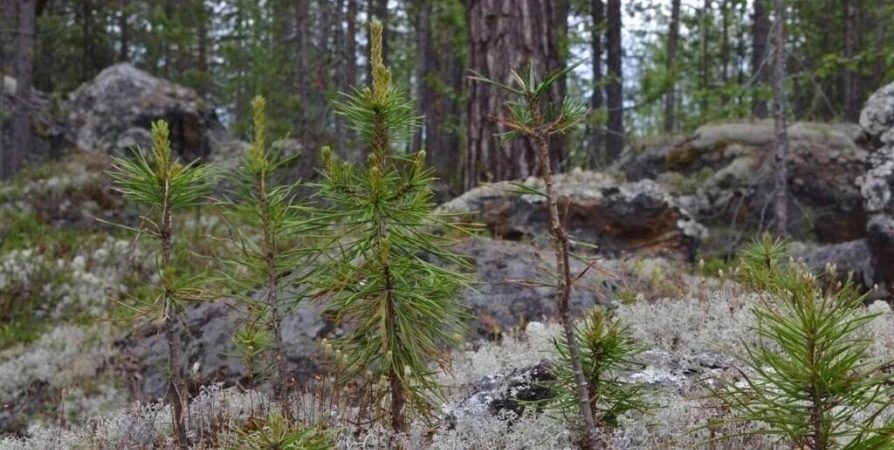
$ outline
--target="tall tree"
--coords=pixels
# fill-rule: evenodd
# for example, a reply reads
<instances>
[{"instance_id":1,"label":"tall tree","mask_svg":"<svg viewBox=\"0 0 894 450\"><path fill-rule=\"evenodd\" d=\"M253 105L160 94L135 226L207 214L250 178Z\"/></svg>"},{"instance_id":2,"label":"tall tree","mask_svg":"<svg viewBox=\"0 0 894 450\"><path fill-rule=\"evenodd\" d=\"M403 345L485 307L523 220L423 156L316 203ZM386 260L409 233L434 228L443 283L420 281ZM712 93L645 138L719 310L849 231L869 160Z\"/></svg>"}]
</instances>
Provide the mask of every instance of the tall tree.
<instances>
[{"instance_id":1,"label":"tall tree","mask_svg":"<svg viewBox=\"0 0 894 450\"><path fill-rule=\"evenodd\" d=\"M465 0L469 45L469 67L489 79L504 83L510 82L510 71L532 63L536 73L544 73L559 69L561 65L560 45L558 33L560 21L567 20L559 17L556 3L551 0ZM506 99L506 94L487 84L466 81L467 103L466 127L467 139L464 187L470 189L479 183L522 178L539 174L539 163L534 146L530 143L520 140L501 145L499 135L507 130L487 117L497 115ZM558 168L565 150L558 139L551 148L552 168ZM557 83L550 91L549 101L557 102L565 95Z\"/></svg>"},{"instance_id":2,"label":"tall tree","mask_svg":"<svg viewBox=\"0 0 894 450\"><path fill-rule=\"evenodd\" d=\"M31 149L33 139L31 125L31 116L32 102L31 98L36 24L36 0L18 0L18 31L15 61L17 83L15 99L16 103L13 127L13 142L0 162L1 178L6 179L16 174L22 166L25 156Z\"/></svg>"},{"instance_id":3,"label":"tall tree","mask_svg":"<svg viewBox=\"0 0 894 450\"><path fill-rule=\"evenodd\" d=\"M845 25L844 58L846 62L843 72L844 114L844 119L851 122L858 122L859 118L862 100L860 81L861 77L852 61L859 52L859 41L862 30L859 19L858 3L862 3L862 0L845 0Z\"/></svg>"},{"instance_id":4,"label":"tall tree","mask_svg":"<svg viewBox=\"0 0 894 450\"><path fill-rule=\"evenodd\" d=\"M669 87L665 97L664 124L664 131L671 134L675 129L674 116L675 118L676 90L675 82L676 76L676 57L679 38L680 16L680 0L672 0L671 7L671 16L668 34L666 67L667 75L673 81Z\"/></svg>"},{"instance_id":5,"label":"tall tree","mask_svg":"<svg viewBox=\"0 0 894 450\"><path fill-rule=\"evenodd\" d=\"M424 149L430 166L435 170L439 178L458 190L462 188L460 182L461 172L457 163L461 158L462 141L459 130L462 113L461 97L463 80L463 63L460 44L465 44L463 32L462 6L457 0L421 0L416 9L417 52L416 59L418 78L416 98L419 110L424 116L423 126L416 135L415 150Z\"/></svg>"},{"instance_id":6,"label":"tall tree","mask_svg":"<svg viewBox=\"0 0 894 450\"><path fill-rule=\"evenodd\" d=\"M592 0L590 13L592 17L591 42L592 82L591 109L599 112L603 107L604 100L603 89L603 69L602 65L603 51L603 41L602 37L605 31L605 6L603 0ZM603 150L603 143L604 133L602 133L601 126L592 126L590 134L590 161L592 167L599 167L605 165Z\"/></svg>"},{"instance_id":7,"label":"tall tree","mask_svg":"<svg viewBox=\"0 0 894 450\"><path fill-rule=\"evenodd\" d=\"M623 150L625 138L623 89L623 75L622 68L623 64L622 45L622 21L621 0L607 0L607 34L606 32L608 81L606 92L608 112L607 143L606 153L608 161L613 161L620 155Z\"/></svg>"},{"instance_id":8,"label":"tall tree","mask_svg":"<svg viewBox=\"0 0 894 450\"><path fill-rule=\"evenodd\" d=\"M764 119L768 117L768 111L766 102L760 93L761 88L769 85L770 63L767 57L767 53L770 31L769 13L765 4L765 0L754 0L752 20L752 57L751 62L753 83L755 87L755 95L752 102L752 114L755 118Z\"/></svg>"},{"instance_id":9,"label":"tall tree","mask_svg":"<svg viewBox=\"0 0 894 450\"><path fill-rule=\"evenodd\" d=\"M785 108L785 96L784 85L786 73L785 64L786 53L785 48L785 5L783 0L775 0L775 21L773 34L774 40L774 78L773 82L774 94L774 117L776 136L776 143L774 155L774 167L775 189L774 208L776 223L776 231L778 236L785 236L787 232L787 183L788 139L786 127Z\"/></svg>"}]
</instances>

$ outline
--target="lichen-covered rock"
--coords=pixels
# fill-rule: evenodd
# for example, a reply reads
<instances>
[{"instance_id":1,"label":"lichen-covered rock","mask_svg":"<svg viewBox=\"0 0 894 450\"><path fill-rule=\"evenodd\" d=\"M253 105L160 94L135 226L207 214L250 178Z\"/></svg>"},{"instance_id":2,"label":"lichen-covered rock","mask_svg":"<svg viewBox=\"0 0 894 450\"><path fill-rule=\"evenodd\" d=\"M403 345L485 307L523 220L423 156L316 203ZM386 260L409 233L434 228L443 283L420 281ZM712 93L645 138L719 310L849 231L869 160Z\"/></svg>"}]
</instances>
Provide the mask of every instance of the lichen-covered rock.
<instances>
[{"instance_id":1,"label":"lichen-covered rock","mask_svg":"<svg viewBox=\"0 0 894 450\"><path fill-rule=\"evenodd\" d=\"M208 156L214 149L214 135L222 135L226 132L210 107L205 104L194 90L153 76L126 63L120 63L103 70L95 79L79 88L70 95L64 106L69 113L68 120L70 139L75 142L78 150L87 152L118 153L128 151L133 147L150 148L151 142L148 131L153 121L164 120L168 122L171 130L172 148L176 153L189 160Z\"/></svg>"},{"instance_id":2,"label":"lichen-covered rock","mask_svg":"<svg viewBox=\"0 0 894 450\"><path fill-rule=\"evenodd\" d=\"M613 168L633 180L652 178L659 182L682 202L700 222L712 229L723 227L739 230L768 229L772 216L768 199L772 198L773 152L776 134L770 121L707 125L703 126L682 142L659 145L624 154ZM827 124L795 123L787 129L790 143L789 168L789 186L792 199L789 209L791 235L797 239L814 238L822 242L836 243L862 238L866 221L860 189L856 181L869 167L869 153L864 147L867 141L866 135L854 124ZM731 242L718 242L711 244L724 249ZM725 233L712 233L712 237L721 238Z\"/></svg>"},{"instance_id":3,"label":"lichen-covered rock","mask_svg":"<svg viewBox=\"0 0 894 450\"><path fill-rule=\"evenodd\" d=\"M869 214L883 213L890 214L894 213L894 207L891 203L892 197L891 185L894 181L894 82L875 92L867 102L861 114L860 122L873 139L877 139L882 145L873 152L869 160L869 168L860 178L858 182L864 201L864 207Z\"/></svg>"},{"instance_id":4,"label":"lichen-covered rock","mask_svg":"<svg viewBox=\"0 0 894 450\"><path fill-rule=\"evenodd\" d=\"M894 128L894 82L881 88L871 95L864 106L860 116L860 124L872 138L881 138L885 133ZM888 137L894 137L889 132ZM894 142L886 142L889 144L894 144Z\"/></svg>"},{"instance_id":5,"label":"lichen-covered rock","mask_svg":"<svg viewBox=\"0 0 894 450\"><path fill-rule=\"evenodd\" d=\"M555 255L550 248L542 248L522 243L476 238L466 240L451 248L457 253L468 256L476 266L478 282L474 288L463 293L463 302L472 309L474 316L470 324L472 335L477 338L492 338L502 330L509 330L523 323L557 316L555 304L555 288L548 286L553 282L541 267L546 266L555 271ZM598 304L609 305L608 298L621 282L617 274L591 269L578 279L570 300L571 307L575 316ZM582 261L571 260L571 272L576 275L583 273L587 267Z\"/></svg>"},{"instance_id":6,"label":"lichen-covered rock","mask_svg":"<svg viewBox=\"0 0 894 450\"><path fill-rule=\"evenodd\" d=\"M894 219L887 215L881 214L872 216L867 225L867 242L870 250L872 263L875 271L875 281L879 283L883 283L889 292L894 285Z\"/></svg>"},{"instance_id":7,"label":"lichen-covered rock","mask_svg":"<svg viewBox=\"0 0 894 450\"><path fill-rule=\"evenodd\" d=\"M646 180L630 183L620 182L607 174L578 171L555 176L554 185L560 200L559 208L572 240L598 245L600 253L608 255L630 254L640 256L660 256L680 260L691 260L694 256L696 247L705 230L675 198L653 181ZM523 238L542 238L548 235L548 214L544 196L531 193L544 191L543 181L538 178L531 178L522 182L502 182L476 188L441 206L439 212L449 214L458 214L477 222L484 223L495 237L508 240L519 240Z\"/></svg>"},{"instance_id":8,"label":"lichen-covered rock","mask_svg":"<svg viewBox=\"0 0 894 450\"><path fill-rule=\"evenodd\" d=\"M875 273L872 262L870 249L865 239L860 239L843 243L822 246L809 250L800 256L811 270L815 273L826 273L832 265L836 270L834 274L838 281L845 282L850 274L853 274L853 282L865 289L871 289L875 283Z\"/></svg>"},{"instance_id":9,"label":"lichen-covered rock","mask_svg":"<svg viewBox=\"0 0 894 450\"><path fill-rule=\"evenodd\" d=\"M65 139L65 124L57 120L57 112L54 103L48 95L32 88L30 103L25 107L30 108L32 137L32 147L25 155L27 164L35 164L61 155L70 147L70 143ZM0 81L0 148L7 148L12 145L12 135L13 123L17 102L15 96L17 79L4 75Z\"/></svg>"},{"instance_id":10,"label":"lichen-covered rock","mask_svg":"<svg viewBox=\"0 0 894 450\"><path fill-rule=\"evenodd\" d=\"M472 340L493 340L524 323L558 317L555 311L554 289L540 284L550 281L539 265L545 263L553 266L551 252L527 244L472 238L455 245L452 250L470 257L477 269L478 285L462 293L462 300L472 311L468 337ZM247 380L248 373L244 364L233 355L237 352L232 338L240 324L239 306L234 302L223 299L201 304L186 311L185 328L178 324L178 333L184 345L182 370L188 374L198 362L198 371L193 375L196 384L205 384L218 381L232 384ZM288 344L286 350L289 369L297 381L307 380L318 368L319 339L340 335L343 330L328 320L324 305L307 302L297 307L283 322L283 337ZM142 399L153 399L163 395L165 388L166 341L156 328L151 328L134 333L119 344L127 349L130 371L135 376L132 388ZM578 280L571 299L572 310L576 315L597 304L608 305L609 295L621 281L597 270L590 270ZM574 274L582 273L587 265L575 259L571 267Z\"/></svg>"}]
</instances>

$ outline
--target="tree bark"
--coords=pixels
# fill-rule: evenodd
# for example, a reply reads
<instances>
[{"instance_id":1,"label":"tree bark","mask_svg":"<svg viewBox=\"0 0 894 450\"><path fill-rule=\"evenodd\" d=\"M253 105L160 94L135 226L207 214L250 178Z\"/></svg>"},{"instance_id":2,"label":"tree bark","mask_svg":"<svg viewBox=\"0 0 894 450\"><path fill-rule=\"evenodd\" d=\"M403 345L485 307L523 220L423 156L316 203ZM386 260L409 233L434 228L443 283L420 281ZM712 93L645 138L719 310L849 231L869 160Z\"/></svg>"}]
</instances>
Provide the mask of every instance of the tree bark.
<instances>
[{"instance_id":1,"label":"tree bark","mask_svg":"<svg viewBox=\"0 0 894 450\"><path fill-rule=\"evenodd\" d=\"M845 29L844 58L848 63L843 73L844 113L844 120L852 122L858 122L861 108L861 99L859 81L860 77L855 68L850 64L859 51L858 37L861 32L858 20L857 7L854 0L847 0L844 2L845 14Z\"/></svg>"},{"instance_id":2,"label":"tree bark","mask_svg":"<svg viewBox=\"0 0 894 450\"><path fill-rule=\"evenodd\" d=\"M357 32L358 0L347 0L346 35L346 43L345 47L346 57L346 69L347 85L354 86L358 83L357 72L357 64L356 60L357 46Z\"/></svg>"},{"instance_id":3,"label":"tree bark","mask_svg":"<svg viewBox=\"0 0 894 450\"><path fill-rule=\"evenodd\" d=\"M671 18L668 35L667 46L666 72L673 80L667 91L665 98L664 123L664 131L669 134L675 132L676 76L676 58L679 36L680 0L672 0L671 7Z\"/></svg>"},{"instance_id":4,"label":"tree bark","mask_svg":"<svg viewBox=\"0 0 894 450\"><path fill-rule=\"evenodd\" d=\"M352 57L347 55L345 51L344 9L345 5L345 0L336 0L335 5L334 32L334 41L336 59L335 64L336 92L349 92L346 73L347 58ZM344 124L344 118L339 115L335 115L335 127L337 150L337 154L344 155L346 147L346 138L344 134L345 129Z\"/></svg>"},{"instance_id":5,"label":"tree bark","mask_svg":"<svg viewBox=\"0 0 894 450\"><path fill-rule=\"evenodd\" d=\"M784 0L775 0L774 55L775 59L774 76L773 84L774 88L774 112L776 139L775 155L774 159L775 197L774 209L776 222L776 232L778 236L785 236L787 232L787 185L788 139L786 127L785 108L785 96L784 85L786 73L785 64L784 36L785 10Z\"/></svg>"},{"instance_id":6,"label":"tree bark","mask_svg":"<svg viewBox=\"0 0 894 450\"><path fill-rule=\"evenodd\" d=\"M608 163L616 160L623 150L625 139L623 93L622 48L622 23L621 0L607 0L607 61L609 82L606 89L608 110L607 149Z\"/></svg>"},{"instance_id":7,"label":"tree bark","mask_svg":"<svg viewBox=\"0 0 894 450\"><path fill-rule=\"evenodd\" d=\"M118 24L120 31L119 54L118 52L117 62L122 62L129 61L130 49L130 33L128 0L119 0L119 9Z\"/></svg>"},{"instance_id":8,"label":"tree bark","mask_svg":"<svg viewBox=\"0 0 894 450\"><path fill-rule=\"evenodd\" d=\"M511 83L510 70L514 69L526 73L530 63L538 76L562 68L558 32L560 25L555 22L560 14L555 11L557 6L553 0L465 0L469 42L469 67L486 77L502 83ZM501 146L497 135L507 130L489 118L498 114L507 98L506 94L487 84L468 80L466 84L467 102L466 128L467 136L464 187L470 189L481 183L524 178L538 175L540 163L534 146L526 140L520 139ZM555 171L564 152L560 139L550 149ZM561 84L555 84L545 100L558 103L564 95Z\"/></svg>"},{"instance_id":9,"label":"tree bark","mask_svg":"<svg viewBox=\"0 0 894 450\"><path fill-rule=\"evenodd\" d=\"M875 62L873 68L873 86L879 87L884 80L887 68L885 46L886 30L889 26L889 18L885 13L887 9L885 0L875 0L874 4L875 24Z\"/></svg>"},{"instance_id":10,"label":"tree bark","mask_svg":"<svg viewBox=\"0 0 894 450\"><path fill-rule=\"evenodd\" d=\"M31 125L31 116L32 104L31 99L36 23L36 0L18 0L18 32L15 61L17 82L16 86L15 107L15 113L13 127L13 140L10 151L0 164L3 173L0 178L6 179L16 174L21 168L26 155L31 148L33 139Z\"/></svg>"},{"instance_id":11,"label":"tree bark","mask_svg":"<svg viewBox=\"0 0 894 450\"><path fill-rule=\"evenodd\" d=\"M448 21L441 20L437 13L433 8L437 0L422 0L418 6L416 26L417 32L417 59L418 73L417 98L418 110L424 115L423 128L416 136L415 149L425 149L429 166L434 169L438 177L457 191L462 190L460 166L456 163L461 159L462 151L461 134L457 132L462 116L462 106L459 99L462 90L464 69L462 60L455 50L458 30Z\"/></svg>"},{"instance_id":12,"label":"tree bark","mask_svg":"<svg viewBox=\"0 0 894 450\"><path fill-rule=\"evenodd\" d=\"M591 37L591 52L592 68L593 90L591 98L591 108L593 112L600 111L604 107L602 59L603 55L603 41L602 37L605 32L605 6L603 0L592 0L591 5L592 24ZM590 168L604 167L607 163L603 150L604 135L601 124L597 124L591 127L590 138Z\"/></svg>"},{"instance_id":13,"label":"tree bark","mask_svg":"<svg viewBox=\"0 0 894 450\"><path fill-rule=\"evenodd\" d=\"M767 51L769 39L769 13L764 2L768 0L754 0L752 23L752 58L751 62L753 82L755 88L755 92L752 102L752 115L758 119L766 119L768 115L767 102L756 92L769 84L770 62L767 57Z\"/></svg>"},{"instance_id":14,"label":"tree bark","mask_svg":"<svg viewBox=\"0 0 894 450\"><path fill-rule=\"evenodd\" d=\"M704 0L703 6L699 12L699 19L701 31L700 40L700 57L699 80L699 90L704 93L708 92L710 85L710 59L708 42L710 25L713 19L711 15L711 0ZM701 98L699 112L702 117L707 117L709 108L707 95L702 95Z\"/></svg>"}]
</instances>

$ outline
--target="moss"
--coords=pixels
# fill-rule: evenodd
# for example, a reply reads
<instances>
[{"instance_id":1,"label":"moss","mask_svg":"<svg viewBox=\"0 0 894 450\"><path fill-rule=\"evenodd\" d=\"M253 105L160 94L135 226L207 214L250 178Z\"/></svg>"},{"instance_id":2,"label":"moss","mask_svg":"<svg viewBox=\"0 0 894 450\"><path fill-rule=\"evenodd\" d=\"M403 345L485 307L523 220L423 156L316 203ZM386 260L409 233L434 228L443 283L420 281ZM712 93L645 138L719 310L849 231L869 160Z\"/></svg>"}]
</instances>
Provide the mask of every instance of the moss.
<instances>
[{"instance_id":1,"label":"moss","mask_svg":"<svg viewBox=\"0 0 894 450\"><path fill-rule=\"evenodd\" d=\"M15 320L8 323L0 324L0 351L19 344L25 345L35 342L41 335L45 331L46 327L39 321L29 319Z\"/></svg>"}]
</instances>

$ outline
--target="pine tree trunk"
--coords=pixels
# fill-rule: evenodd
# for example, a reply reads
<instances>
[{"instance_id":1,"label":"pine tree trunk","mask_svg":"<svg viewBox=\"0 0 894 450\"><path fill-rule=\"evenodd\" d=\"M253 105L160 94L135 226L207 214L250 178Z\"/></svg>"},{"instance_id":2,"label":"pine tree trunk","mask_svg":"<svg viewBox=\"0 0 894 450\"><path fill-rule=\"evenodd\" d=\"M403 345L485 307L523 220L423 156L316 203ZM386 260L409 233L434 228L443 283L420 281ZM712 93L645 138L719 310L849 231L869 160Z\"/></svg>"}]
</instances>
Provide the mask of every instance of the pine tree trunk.
<instances>
[{"instance_id":1,"label":"pine tree trunk","mask_svg":"<svg viewBox=\"0 0 894 450\"><path fill-rule=\"evenodd\" d=\"M419 112L424 116L424 127L417 136L417 142L413 147L425 149L429 166L435 170L439 178L459 192L462 188L460 178L462 174L457 163L460 159L462 146L461 134L457 132L463 115L462 106L459 100L462 90L464 71L463 62L455 50L458 30L446 21L440 20L433 8L437 0L422 0L418 6L417 29L417 60L419 80L417 98Z\"/></svg>"},{"instance_id":2,"label":"pine tree trunk","mask_svg":"<svg viewBox=\"0 0 894 450\"><path fill-rule=\"evenodd\" d=\"M526 73L529 63L533 65L535 73L542 74L562 68L558 32L561 27L556 21L560 19L554 0L466 0L466 15L469 35L469 67L486 77L502 83L510 83L510 70L516 69ZM480 183L524 178L539 174L540 163L534 146L526 140L520 140L501 146L497 135L506 130L490 118L500 112L507 98L506 94L487 84L468 80L466 84L467 102L466 128L467 138L464 184L465 189L471 189ZM552 161L561 161L564 151L561 139L550 149ZM565 94L557 83L550 92L547 101L558 103Z\"/></svg>"},{"instance_id":3,"label":"pine tree trunk","mask_svg":"<svg viewBox=\"0 0 894 450\"><path fill-rule=\"evenodd\" d=\"M348 86L354 86L358 83L357 70L357 32L358 0L347 0L346 35L345 37L346 41L345 47L346 57L346 80Z\"/></svg>"},{"instance_id":4,"label":"pine tree trunk","mask_svg":"<svg viewBox=\"0 0 894 450\"><path fill-rule=\"evenodd\" d=\"M854 68L849 65L844 71L843 75L844 107L844 120L852 122L858 122L861 108L861 102L859 84L859 74ZM844 54L845 60L849 62L856 56L859 51L858 44L858 37L861 31L858 21L857 7L854 0L847 0L844 2L845 14L845 31Z\"/></svg>"},{"instance_id":5,"label":"pine tree trunk","mask_svg":"<svg viewBox=\"0 0 894 450\"><path fill-rule=\"evenodd\" d=\"M730 8L728 0L722 0L720 6L722 24L721 31L721 46L720 57L722 90L721 93L721 109L724 110L729 102L729 97L726 90L729 79L729 71L730 59L732 52L730 45L730 40L729 36L730 30Z\"/></svg>"},{"instance_id":6,"label":"pine tree trunk","mask_svg":"<svg viewBox=\"0 0 894 450\"><path fill-rule=\"evenodd\" d=\"M0 178L6 179L16 174L21 168L26 154L31 150L33 139L31 125L31 115L32 105L31 98L33 67L35 46L36 19L35 0L18 0L18 31L15 62L17 83L16 88L13 129L13 140L10 151L0 163L0 169L3 173Z\"/></svg>"},{"instance_id":7,"label":"pine tree trunk","mask_svg":"<svg viewBox=\"0 0 894 450\"><path fill-rule=\"evenodd\" d=\"M609 163L615 161L623 150L625 138L623 92L622 51L622 21L621 0L607 0L607 61L609 82L606 89L608 113L607 142L607 158Z\"/></svg>"},{"instance_id":8,"label":"pine tree trunk","mask_svg":"<svg viewBox=\"0 0 894 450\"><path fill-rule=\"evenodd\" d=\"M130 49L130 35L129 14L129 10L127 6L129 0L119 0L119 10L120 14L118 18L118 25L120 34L119 51L117 59L118 62L124 62L129 61Z\"/></svg>"},{"instance_id":9,"label":"pine tree trunk","mask_svg":"<svg viewBox=\"0 0 894 450\"><path fill-rule=\"evenodd\" d=\"M343 25L344 21L344 0L336 0L335 5L334 31L335 65L336 91L348 93L349 87L347 83L345 66L347 57L345 51L345 34ZM335 128L337 149L338 155L344 155L346 147L346 142L344 120L342 116L336 114L335 119Z\"/></svg>"},{"instance_id":10,"label":"pine tree trunk","mask_svg":"<svg viewBox=\"0 0 894 450\"><path fill-rule=\"evenodd\" d=\"M591 109L595 112L599 111L604 107L602 59L603 55L603 41L602 37L605 31L605 6L603 0L592 0L591 5L592 26L591 35L591 53L593 88L591 99ZM603 150L604 135L600 125L591 126L590 135L590 168L604 167L607 163Z\"/></svg>"},{"instance_id":11,"label":"pine tree trunk","mask_svg":"<svg viewBox=\"0 0 894 450\"><path fill-rule=\"evenodd\" d=\"M787 171L788 139L786 127L785 108L785 96L784 85L786 72L785 65L784 33L785 13L785 6L783 0L775 0L774 55L775 59L774 82L774 111L776 138L776 143L774 159L775 197L774 209L776 222L776 231L778 236L785 236L787 232Z\"/></svg>"},{"instance_id":12,"label":"pine tree trunk","mask_svg":"<svg viewBox=\"0 0 894 450\"><path fill-rule=\"evenodd\" d=\"M711 16L711 0L704 0L703 6L699 13L701 33L700 40L700 57L699 80L699 90L706 93L710 87L710 59L708 42L710 25L713 19ZM702 95L699 110L700 114L703 118L707 118L709 113L708 108L709 107L707 95Z\"/></svg>"},{"instance_id":13,"label":"pine tree trunk","mask_svg":"<svg viewBox=\"0 0 894 450\"><path fill-rule=\"evenodd\" d=\"M765 0L754 0L752 22L752 57L751 62L753 82L754 88L760 88L769 85L769 81L770 67L771 63L767 57L767 52L770 33L769 14L765 4ZM767 102L755 95L752 101L752 115L758 119L766 119L768 116Z\"/></svg>"},{"instance_id":14,"label":"pine tree trunk","mask_svg":"<svg viewBox=\"0 0 894 450\"><path fill-rule=\"evenodd\" d=\"M873 86L878 87L883 83L887 69L885 47L886 29L890 26L889 19L886 13L891 9L886 7L886 0L875 0L874 4L875 26L875 62L873 66Z\"/></svg>"},{"instance_id":15,"label":"pine tree trunk","mask_svg":"<svg viewBox=\"0 0 894 450\"><path fill-rule=\"evenodd\" d=\"M668 90L665 99L664 122L664 131L669 134L675 132L676 76L676 58L679 36L680 0L672 0L671 9L671 20L669 27L667 47L666 71L669 77L673 75L674 79Z\"/></svg>"}]
</instances>

